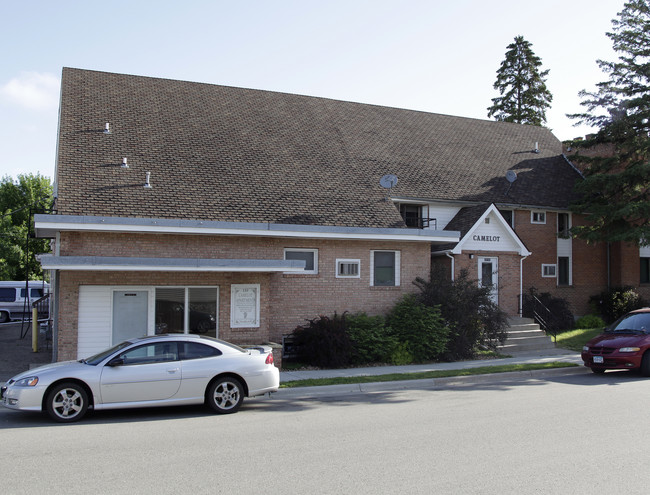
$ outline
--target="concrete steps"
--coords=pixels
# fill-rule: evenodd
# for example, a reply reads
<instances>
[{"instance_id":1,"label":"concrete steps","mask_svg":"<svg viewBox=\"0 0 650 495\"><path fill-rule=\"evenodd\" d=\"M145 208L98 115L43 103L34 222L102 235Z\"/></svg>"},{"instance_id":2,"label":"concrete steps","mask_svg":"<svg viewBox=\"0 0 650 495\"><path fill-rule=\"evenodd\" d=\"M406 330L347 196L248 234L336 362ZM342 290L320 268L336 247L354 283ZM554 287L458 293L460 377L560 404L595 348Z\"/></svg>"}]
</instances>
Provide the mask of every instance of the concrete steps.
<instances>
[{"instance_id":1,"label":"concrete steps","mask_svg":"<svg viewBox=\"0 0 650 495\"><path fill-rule=\"evenodd\" d=\"M549 336L531 319L527 318L511 317L509 320L509 326L507 330L508 335L507 339L503 345L498 347L499 352L503 354L513 355L527 353L525 354L540 352L542 353L555 350L555 344Z\"/></svg>"}]
</instances>

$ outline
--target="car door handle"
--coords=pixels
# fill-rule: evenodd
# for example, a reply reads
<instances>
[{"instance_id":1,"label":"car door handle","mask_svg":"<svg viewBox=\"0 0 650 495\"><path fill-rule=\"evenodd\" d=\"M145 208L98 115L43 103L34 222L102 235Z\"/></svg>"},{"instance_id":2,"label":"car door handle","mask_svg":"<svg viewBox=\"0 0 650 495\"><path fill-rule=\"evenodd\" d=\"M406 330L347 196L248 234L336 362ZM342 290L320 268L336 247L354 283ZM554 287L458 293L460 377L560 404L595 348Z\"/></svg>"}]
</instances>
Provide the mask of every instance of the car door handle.
<instances>
[{"instance_id":1,"label":"car door handle","mask_svg":"<svg viewBox=\"0 0 650 495\"><path fill-rule=\"evenodd\" d=\"M173 369L168 369L167 372L171 374L178 372L181 369L177 368L171 368Z\"/></svg>"}]
</instances>

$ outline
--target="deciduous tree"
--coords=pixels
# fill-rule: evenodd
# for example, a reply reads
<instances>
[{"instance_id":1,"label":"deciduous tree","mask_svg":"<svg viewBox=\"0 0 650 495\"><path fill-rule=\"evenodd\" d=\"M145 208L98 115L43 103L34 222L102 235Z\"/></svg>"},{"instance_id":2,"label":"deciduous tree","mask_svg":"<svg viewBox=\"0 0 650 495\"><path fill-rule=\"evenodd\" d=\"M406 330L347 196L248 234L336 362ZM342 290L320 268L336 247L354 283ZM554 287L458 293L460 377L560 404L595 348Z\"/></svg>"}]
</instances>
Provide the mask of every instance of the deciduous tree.
<instances>
[{"instance_id":1,"label":"deciduous tree","mask_svg":"<svg viewBox=\"0 0 650 495\"><path fill-rule=\"evenodd\" d=\"M19 175L16 181L6 176L0 181L0 280L24 280L27 276L32 280L42 278L42 268L34 255L49 252L49 239L33 239L33 213L44 211L52 207L52 187L49 179L39 175Z\"/></svg>"}]
</instances>

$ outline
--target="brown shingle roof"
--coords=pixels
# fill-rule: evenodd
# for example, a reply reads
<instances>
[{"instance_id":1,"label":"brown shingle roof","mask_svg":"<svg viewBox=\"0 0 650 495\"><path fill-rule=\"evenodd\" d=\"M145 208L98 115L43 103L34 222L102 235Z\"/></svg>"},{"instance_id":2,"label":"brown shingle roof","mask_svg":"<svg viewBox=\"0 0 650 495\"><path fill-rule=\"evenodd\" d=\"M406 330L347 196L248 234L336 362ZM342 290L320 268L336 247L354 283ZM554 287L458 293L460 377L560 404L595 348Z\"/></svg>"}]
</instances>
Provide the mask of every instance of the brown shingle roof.
<instances>
[{"instance_id":1,"label":"brown shingle roof","mask_svg":"<svg viewBox=\"0 0 650 495\"><path fill-rule=\"evenodd\" d=\"M548 130L538 127L463 118L289 94L66 68L63 72L58 167L58 213L65 214L198 219L230 221L381 227L403 227L397 208L385 201L386 191L379 186L379 179L388 172L397 175L400 182L391 193L403 197L567 207L576 173L561 156L561 144ZM506 195L508 183L503 176L512 168L519 176ZM146 171L151 172L152 190L143 189ZM110 122L111 134L103 134L104 123ZM129 169L121 168L122 157L128 157ZM541 150L538 155L531 152L537 141Z\"/></svg>"}]
</instances>

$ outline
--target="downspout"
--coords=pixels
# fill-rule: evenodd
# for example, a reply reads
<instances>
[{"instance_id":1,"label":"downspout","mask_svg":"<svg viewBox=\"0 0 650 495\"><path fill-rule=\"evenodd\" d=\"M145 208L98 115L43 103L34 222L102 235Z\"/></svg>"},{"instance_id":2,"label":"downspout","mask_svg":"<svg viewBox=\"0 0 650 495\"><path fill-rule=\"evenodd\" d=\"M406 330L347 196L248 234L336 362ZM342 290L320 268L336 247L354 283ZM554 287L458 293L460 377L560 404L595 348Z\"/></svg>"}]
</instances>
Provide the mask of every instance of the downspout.
<instances>
[{"instance_id":1,"label":"downspout","mask_svg":"<svg viewBox=\"0 0 650 495\"><path fill-rule=\"evenodd\" d=\"M611 288L611 253L610 249L611 243L607 241L607 249L606 253L607 259L607 289L610 290Z\"/></svg>"},{"instance_id":2,"label":"downspout","mask_svg":"<svg viewBox=\"0 0 650 495\"><path fill-rule=\"evenodd\" d=\"M519 307L518 309L519 317L523 317L523 262L529 255L522 256L520 260L520 282Z\"/></svg>"},{"instance_id":3,"label":"downspout","mask_svg":"<svg viewBox=\"0 0 650 495\"><path fill-rule=\"evenodd\" d=\"M445 255L451 259L451 281L454 281L455 279L455 260L454 256L449 253L449 251L445 251Z\"/></svg>"}]
</instances>

